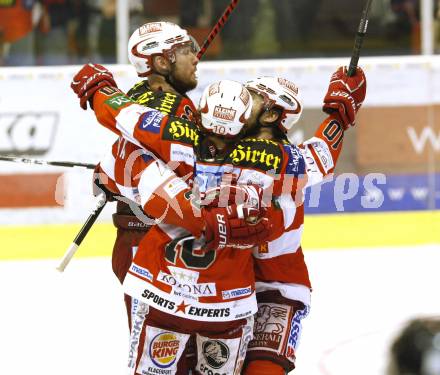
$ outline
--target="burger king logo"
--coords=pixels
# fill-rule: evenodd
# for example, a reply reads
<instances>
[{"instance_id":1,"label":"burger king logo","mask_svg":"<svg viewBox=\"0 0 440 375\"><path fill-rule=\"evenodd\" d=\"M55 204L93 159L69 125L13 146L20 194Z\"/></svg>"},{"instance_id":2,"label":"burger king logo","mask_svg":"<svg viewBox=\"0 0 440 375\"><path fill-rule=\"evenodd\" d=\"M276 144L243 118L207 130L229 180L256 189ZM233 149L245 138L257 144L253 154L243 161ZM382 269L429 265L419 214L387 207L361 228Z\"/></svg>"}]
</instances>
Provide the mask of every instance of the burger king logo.
<instances>
[{"instance_id":1,"label":"burger king logo","mask_svg":"<svg viewBox=\"0 0 440 375\"><path fill-rule=\"evenodd\" d=\"M173 365L176 361L179 348L180 341L174 333L170 332L162 332L154 337L151 341L149 351L150 357L152 361L157 367L162 368L167 368Z\"/></svg>"}]
</instances>

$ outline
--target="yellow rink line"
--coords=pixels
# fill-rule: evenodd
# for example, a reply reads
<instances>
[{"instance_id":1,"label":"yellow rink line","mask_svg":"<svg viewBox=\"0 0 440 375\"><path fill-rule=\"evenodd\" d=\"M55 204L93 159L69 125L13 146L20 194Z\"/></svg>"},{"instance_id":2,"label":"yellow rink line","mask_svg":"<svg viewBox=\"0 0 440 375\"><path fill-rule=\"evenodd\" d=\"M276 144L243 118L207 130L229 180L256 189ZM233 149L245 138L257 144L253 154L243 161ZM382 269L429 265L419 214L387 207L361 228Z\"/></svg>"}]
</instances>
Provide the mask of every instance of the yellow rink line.
<instances>
[{"instance_id":1,"label":"yellow rink line","mask_svg":"<svg viewBox=\"0 0 440 375\"><path fill-rule=\"evenodd\" d=\"M303 243L304 250L332 248L345 248L414 245L440 243L440 211L417 212L356 214L306 215ZM17 226L6 226L0 227L0 260L29 259L61 258L82 225L65 224L66 225ZM115 236L115 230L112 224L95 224L77 252L76 257L110 256Z\"/></svg>"}]
</instances>

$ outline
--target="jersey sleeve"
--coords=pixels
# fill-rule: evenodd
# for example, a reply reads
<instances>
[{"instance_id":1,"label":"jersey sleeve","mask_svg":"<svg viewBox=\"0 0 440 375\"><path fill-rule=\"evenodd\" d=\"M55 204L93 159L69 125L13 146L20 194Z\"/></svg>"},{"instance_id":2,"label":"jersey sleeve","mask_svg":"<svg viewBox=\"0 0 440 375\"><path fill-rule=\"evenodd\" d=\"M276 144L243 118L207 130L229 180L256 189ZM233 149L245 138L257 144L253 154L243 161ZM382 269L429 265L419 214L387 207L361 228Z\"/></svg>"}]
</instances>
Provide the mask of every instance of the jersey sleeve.
<instances>
[{"instance_id":1,"label":"jersey sleeve","mask_svg":"<svg viewBox=\"0 0 440 375\"><path fill-rule=\"evenodd\" d=\"M145 168L139 178L138 187L142 207L147 214L158 219L163 223L175 225L186 229L196 237L200 237L204 226L200 211L198 208L193 205L190 194L192 190L185 180L185 179L178 176L160 160L154 160Z\"/></svg>"},{"instance_id":2,"label":"jersey sleeve","mask_svg":"<svg viewBox=\"0 0 440 375\"><path fill-rule=\"evenodd\" d=\"M307 182L306 186L310 186L321 182L325 177L333 172L342 149L344 135L344 131L337 114L332 114L325 119L320 125L312 138L308 139L299 146L305 162L307 177Z\"/></svg>"},{"instance_id":3,"label":"jersey sleeve","mask_svg":"<svg viewBox=\"0 0 440 375\"><path fill-rule=\"evenodd\" d=\"M190 196L191 190L184 177L177 176L172 169L162 161L154 158L121 137L113 146L111 152L102 160L97 169L101 184L110 191L127 199L126 203L141 207L143 211L150 218L158 219L162 223L175 225L184 228L196 237L200 237L204 226L199 209L193 206ZM132 152L136 150L136 155Z\"/></svg>"},{"instance_id":4,"label":"jersey sleeve","mask_svg":"<svg viewBox=\"0 0 440 375\"><path fill-rule=\"evenodd\" d=\"M185 118L165 114L158 110L142 105L137 104L120 91L115 89L110 96L109 90L101 89L94 95L93 104L95 114L99 123L134 144L146 150L152 155L166 162L170 161L171 148L173 143L182 139L190 139L193 143L197 141L197 135L195 129L195 125Z\"/></svg>"}]
</instances>

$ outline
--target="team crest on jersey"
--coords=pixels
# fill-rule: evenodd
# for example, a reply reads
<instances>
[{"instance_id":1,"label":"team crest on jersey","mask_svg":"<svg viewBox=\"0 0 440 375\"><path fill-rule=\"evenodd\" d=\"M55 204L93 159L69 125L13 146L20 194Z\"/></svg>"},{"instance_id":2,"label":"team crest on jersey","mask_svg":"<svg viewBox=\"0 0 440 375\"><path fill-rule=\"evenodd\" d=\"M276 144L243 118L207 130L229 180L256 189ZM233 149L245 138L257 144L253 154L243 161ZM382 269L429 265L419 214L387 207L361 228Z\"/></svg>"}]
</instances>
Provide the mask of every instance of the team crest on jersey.
<instances>
[{"instance_id":1,"label":"team crest on jersey","mask_svg":"<svg viewBox=\"0 0 440 375\"><path fill-rule=\"evenodd\" d=\"M180 341L176 334L171 332L164 332L155 336L150 343L149 354L152 361L156 366L163 369L171 367L176 361L179 349Z\"/></svg>"}]
</instances>

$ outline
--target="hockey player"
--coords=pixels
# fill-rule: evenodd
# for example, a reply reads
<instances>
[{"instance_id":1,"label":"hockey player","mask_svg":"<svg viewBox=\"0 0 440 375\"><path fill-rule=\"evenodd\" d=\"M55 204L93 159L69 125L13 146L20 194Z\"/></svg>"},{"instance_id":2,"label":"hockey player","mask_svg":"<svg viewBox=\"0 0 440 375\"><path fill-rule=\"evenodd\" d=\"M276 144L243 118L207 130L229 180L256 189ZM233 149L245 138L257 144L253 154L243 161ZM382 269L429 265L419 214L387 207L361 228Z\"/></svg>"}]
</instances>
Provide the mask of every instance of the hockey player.
<instances>
[{"instance_id":1,"label":"hockey player","mask_svg":"<svg viewBox=\"0 0 440 375\"><path fill-rule=\"evenodd\" d=\"M324 99L324 110L331 114L319 127L313 137L297 147L288 142L286 134L298 120L303 110L298 88L291 82L283 78L261 77L248 82L246 86L252 95L257 125L249 135L239 143L229 157L222 162L226 165L233 164L238 183L242 182L260 183L264 188L269 176L275 179L268 184L273 184L273 194L276 198L275 202L283 211L283 215L273 227L279 231L273 234L275 239L255 248L254 255L258 309L254 330L254 338L249 344L244 375L285 374L295 368L295 354L301 333L301 320L307 315L310 308L310 294L311 286L301 247L304 216L302 193L304 188L322 181L325 176L333 172L342 148L344 131L355 124L355 115L364 100L366 91L366 79L361 69L352 77L347 76L345 68L339 68L332 77L328 91ZM261 163L263 152L280 158L279 168L274 168L274 174L267 173L267 166ZM196 175L202 168L218 175L220 170L198 163ZM219 125L212 115L203 125L208 124L208 131ZM263 145L258 151L258 144Z\"/></svg>"},{"instance_id":2,"label":"hockey player","mask_svg":"<svg viewBox=\"0 0 440 375\"><path fill-rule=\"evenodd\" d=\"M250 145L254 142L256 145L256 140L251 141L246 145L242 145L242 148L236 149L235 159L240 158L240 155L251 155L249 160L245 160L246 156L242 159L251 164L256 161L255 158L260 160L264 159L273 161L272 166L275 170L282 165L286 169L286 165L290 165L291 170L294 171L294 177L298 177L300 169L305 166L304 157L300 157L303 153L306 155L308 176L310 180L315 182L325 174L332 170L337 157L339 153L342 142L342 135L341 122L344 128L354 123L354 114L360 106L363 100L365 93L365 80L361 71L356 77L349 80L343 70L339 70L333 78L330 86L328 95L326 97L326 103L333 108L341 111L342 122L336 114L326 120L321 126L317 135L322 137L321 139L313 140L303 147L305 151L301 152L301 155L289 145L284 145L280 149L285 151L284 156L282 151L277 157L274 153L270 153L270 159L268 153L264 150L252 150ZM288 355L292 361L294 357L294 351L300 325L300 320L307 310L307 306L302 306L302 312L293 314L292 306L287 305L289 312L288 314L284 308L284 315L290 315L288 319L284 319L285 325L294 324L293 326L290 326L290 336L288 339L285 334L281 335L283 340L283 350L287 352L281 354L272 349L273 357L280 362L281 357ZM279 108L271 113L268 107L262 106L260 108L264 109L264 113L259 115L260 122L264 120L264 116L269 121L272 117L272 121L280 116L282 121L278 121L286 128L289 124L284 121L282 111L279 115ZM270 323L271 314L266 311L271 311L271 307L276 307L273 309L275 312L277 306L269 306L262 303L263 308L260 315L263 316L263 322L259 323L263 330L272 324L279 326L280 322ZM280 226L282 228L295 230L295 225L301 226L302 215L300 214L286 220L292 221L290 227ZM307 294L304 287L308 285L308 279L306 270L299 276L307 279L303 284L303 290L297 291L304 298ZM211 124L211 129L217 131L221 134L225 135L225 127L215 125L215 127ZM259 369L264 371L265 362L254 362L259 365L253 369ZM289 252L300 254L299 263L301 266L302 254L295 248ZM282 80L277 83L282 82L286 87L292 89L292 85L288 81ZM268 270L276 264L269 261L266 270ZM216 88L211 87L207 90L215 94ZM300 237L301 228L296 228L299 229L294 237ZM299 112L298 102L296 102L296 108L293 108L293 111ZM295 107L295 95L291 102ZM271 141L266 141L266 147L271 144ZM252 371L252 362L247 371ZM264 321L264 310L266 313L266 324ZM124 122L122 116L118 121ZM270 86L266 89L270 94ZM333 148L334 154L328 149ZM276 368L270 368L271 373ZM132 135L136 133L136 128L134 131ZM281 249L283 250L288 252L288 249ZM341 96L334 96L335 93ZM259 86L263 86L260 81ZM285 163L280 163L282 159ZM313 164L315 164L315 168L312 168ZM299 180L295 181L298 185ZM283 99L289 99L288 96ZM286 115L289 110L283 114ZM291 236L292 232L287 234ZM203 110L202 112L202 120L203 118ZM337 88L339 90L333 90ZM333 166L330 166L332 162ZM276 290L276 288L270 288ZM281 315L275 315L278 317ZM331 161L328 159L330 157ZM297 217L300 219L295 219Z\"/></svg>"},{"instance_id":3,"label":"hockey player","mask_svg":"<svg viewBox=\"0 0 440 375\"><path fill-rule=\"evenodd\" d=\"M192 119L193 114L196 110L191 100L186 96L186 92L196 87L197 83L196 71L198 60L196 56L197 48L196 42L190 37L186 31L175 24L167 22L151 22L143 25L132 33L128 46L128 53L130 61L135 68L138 76L145 79L134 86L128 93L129 97L141 104L146 104L164 113L188 119ZM115 274L122 283L132 260L132 253L141 239L149 228L148 221L140 221L125 202L118 200L117 205L117 211L113 216L113 222L117 229L117 235L112 256L112 266ZM137 147L124 141L121 137L113 146L113 153L120 152L128 153L136 151ZM130 309L130 299L126 298L127 309ZM82 108L87 108L84 100L81 104Z\"/></svg>"},{"instance_id":4,"label":"hockey player","mask_svg":"<svg viewBox=\"0 0 440 375\"><path fill-rule=\"evenodd\" d=\"M196 43L186 31L175 24L167 22L154 22L145 24L134 31L129 41L128 48L128 56L137 73L143 80L134 86L128 93L130 98L142 104L147 104L165 114L170 114L191 120L196 109L191 100L186 96L186 92L194 88L197 84L196 72L198 60L196 56L198 48ZM117 211L113 216L113 222L117 229L117 235L112 254L112 265L114 273L122 283L131 264L132 258L138 244L150 227L152 220L139 220L128 204L119 198L117 202ZM117 154L128 155L138 152L139 148L120 137L113 146L110 159L117 160ZM132 301L129 295L124 296L128 316L129 326L131 326L131 312L133 303L137 306L137 301ZM86 102L82 101L80 106L86 109ZM99 187L99 180L95 181ZM107 165L108 170L113 168ZM110 194L108 199L113 199Z\"/></svg>"}]
</instances>

